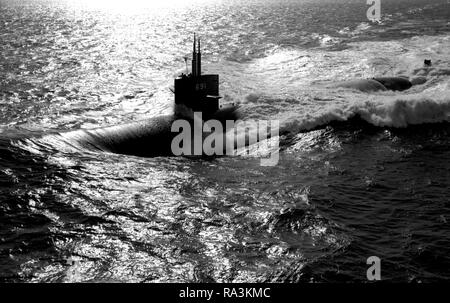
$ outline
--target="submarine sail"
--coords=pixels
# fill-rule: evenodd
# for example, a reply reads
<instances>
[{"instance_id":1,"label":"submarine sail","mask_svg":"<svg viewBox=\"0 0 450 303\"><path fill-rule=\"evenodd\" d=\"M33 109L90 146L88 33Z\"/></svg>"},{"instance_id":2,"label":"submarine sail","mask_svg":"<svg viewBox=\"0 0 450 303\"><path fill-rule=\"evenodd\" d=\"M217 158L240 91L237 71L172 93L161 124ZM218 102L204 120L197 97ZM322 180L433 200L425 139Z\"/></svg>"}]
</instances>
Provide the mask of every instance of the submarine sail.
<instances>
[{"instance_id":1,"label":"submarine sail","mask_svg":"<svg viewBox=\"0 0 450 303\"><path fill-rule=\"evenodd\" d=\"M191 109L195 112L201 112L207 116L211 115L219 109L219 99L221 98L219 94L219 74L206 74L202 75L201 70L201 49L200 39L194 34L192 65L191 73L187 75L183 74L174 80L175 105L183 105Z\"/></svg>"}]
</instances>

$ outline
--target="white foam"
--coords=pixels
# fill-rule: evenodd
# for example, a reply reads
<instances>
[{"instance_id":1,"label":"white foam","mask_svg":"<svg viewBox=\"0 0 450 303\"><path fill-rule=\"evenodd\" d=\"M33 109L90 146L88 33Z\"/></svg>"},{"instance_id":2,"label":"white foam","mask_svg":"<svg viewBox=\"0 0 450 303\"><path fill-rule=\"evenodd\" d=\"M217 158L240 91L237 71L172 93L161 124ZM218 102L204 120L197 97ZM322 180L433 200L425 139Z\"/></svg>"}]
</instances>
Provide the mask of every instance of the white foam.
<instances>
[{"instance_id":1,"label":"white foam","mask_svg":"<svg viewBox=\"0 0 450 303\"><path fill-rule=\"evenodd\" d=\"M405 127L412 125L427 123L450 122L450 89L447 92L442 94L429 92L417 94L405 95L372 95L358 94L361 100L357 100L356 96L353 97L353 101L341 102L332 106L323 106L311 112L299 112L296 114L292 113L280 117L283 121L280 128L294 132L299 132L325 125L333 121L345 121L353 117L358 116L369 123L381 127Z\"/></svg>"},{"instance_id":2,"label":"white foam","mask_svg":"<svg viewBox=\"0 0 450 303\"><path fill-rule=\"evenodd\" d=\"M335 121L344 121L357 115L368 122L377 126L404 127L415 124L449 121L450 111L450 80L449 76L450 36L424 36L392 41L357 42L349 44L350 48L337 51L331 51L323 49L279 49L269 56L246 63L237 78L231 77L229 87L240 87L231 98L242 101L241 111L250 119L279 119L281 127L297 131L308 130ZM338 81L379 76L400 76L413 78L422 77L426 79L426 83L421 83L404 92L383 92L365 93L343 88L329 88L325 85ZM433 62L431 69L423 66L423 58L430 58Z\"/></svg>"}]
</instances>

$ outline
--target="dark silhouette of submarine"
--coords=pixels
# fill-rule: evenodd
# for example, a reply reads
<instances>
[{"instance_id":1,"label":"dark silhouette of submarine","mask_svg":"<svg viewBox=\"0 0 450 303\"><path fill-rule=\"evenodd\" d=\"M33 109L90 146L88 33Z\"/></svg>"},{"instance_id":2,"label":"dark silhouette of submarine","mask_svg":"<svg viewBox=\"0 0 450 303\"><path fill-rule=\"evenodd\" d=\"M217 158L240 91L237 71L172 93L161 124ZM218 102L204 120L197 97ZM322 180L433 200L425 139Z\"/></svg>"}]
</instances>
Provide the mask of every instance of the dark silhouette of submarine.
<instances>
[{"instance_id":1,"label":"dark silhouette of submarine","mask_svg":"<svg viewBox=\"0 0 450 303\"><path fill-rule=\"evenodd\" d=\"M331 87L338 87L354 89L359 90L364 92L385 91L404 91L410 89L412 86L424 84L428 80L424 77L416 77L410 80L406 77L402 76L393 76L389 77L375 77L367 79L357 79L338 82L332 84ZM423 70L429 70L433 62L429 59L425 59Z\"/></svg>"},{"instance_id":2,"label":"dark silhouette of submarine","mask_svg":"<svg viewBox=\"0 0 450 303\"><path fill-rule=\"evenodd\" d=\"M201 74L201 61L200 40L194 36L191 73L186 72L175 78L173 91L174 95L174 113L170 115L158 116L130 123L100 128L71 131L58 134L71 144L73 143L85 149L146 157L165 156L175 155L172 149L172 141L179 134L172 131L172 124L179 119L187 120L192 125L199 122L194 113L201 113L203 120L217 120L222 123L224 132L220 134L225 142L226 121L235 121L239 119L239 108L233 104L221 104L219 92L219 74ZM360 79L334 83L332 87L341 87L355 89L367 92L382 90L402 91L410 88L414 84L406 78L400 77L380 77L369 79ZM202 132L203 138L211 133ZM233 144L232 148L237 147L235 140ZM246 146L249 141L246 136Z\"/></svg>"},{"instance_id":3,"label":"dark silhouette of submarine","mask_svg":"<svg viewBox=\"0 0 450 303\"><path fill-rule=\"evenodd\" d=\"M412 87L412 83L409 79L402 77L374 77L376 78L364 79L357 79L334 83L332 86L335 87L351 88L365 92L380 91L384 91L388 90L395 91L403 91L408 89Z\"/></svg>"},{"instance_id":4,"label":"dark silhouette of submarine","mask_svg":"<svg viewBox=\"0 0 450 303\"><path fill-rule=\"evenodd\" d=\"M174 114L154 117L130 123L101 128L77 130L58 134L70 142L75 142L84 149L147 157L174 155L171 148L172 139L179 133L171 131L172 123L178 119L184 119L194 124L194 113L201 113L203 120L216 119L224 125L226 120L235 120L239 119L238 107L233 104L221 104L219 92L219 74L201 74L201 65L200 39L194 36L192 66L191 73L178 76L174 81L174 97L175 101Z\"/></svg>"}]
</instances>

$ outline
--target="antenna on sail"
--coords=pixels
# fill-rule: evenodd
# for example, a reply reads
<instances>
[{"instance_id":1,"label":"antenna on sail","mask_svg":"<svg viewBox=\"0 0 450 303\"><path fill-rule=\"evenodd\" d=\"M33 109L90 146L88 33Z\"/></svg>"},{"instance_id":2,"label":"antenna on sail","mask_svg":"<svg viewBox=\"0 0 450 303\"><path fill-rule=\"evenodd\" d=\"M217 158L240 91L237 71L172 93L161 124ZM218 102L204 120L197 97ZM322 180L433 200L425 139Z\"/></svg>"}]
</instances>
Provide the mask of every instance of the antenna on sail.
<instances>
[{"instance_id":1,"label":"antenna on sail","mask_svg":"<svg viewBox=\"0 0 450 303\"><path fill-rule=\"evenodd\" d=\"M197 75L197 58L196 41L196 34L194 33L193 51L192 60L192 68L191 73L193 77L196 77Z\"/></svg>"},{"instance_id":2,"label":"antenna on sail","mask_svg":"<svg viewBox=\"0 0 450 303\"><path fill-rule=\"evenodd\" d=\"M196 71L198 76L201 76L201 51L200 38L198 38L198 43L197 60L197 71Z\"/></svg>"},{"instance_id":3,"label":"antenna on sail","mask_svg":"<svg viewBox=\"0 0 450 303\"><path fill-rule=\"evenodd\" d=\"M189 72L188 67L188 56L184 56L183 58L185 62L186 68L186 76Z\"/></svg>"}]
</instances>

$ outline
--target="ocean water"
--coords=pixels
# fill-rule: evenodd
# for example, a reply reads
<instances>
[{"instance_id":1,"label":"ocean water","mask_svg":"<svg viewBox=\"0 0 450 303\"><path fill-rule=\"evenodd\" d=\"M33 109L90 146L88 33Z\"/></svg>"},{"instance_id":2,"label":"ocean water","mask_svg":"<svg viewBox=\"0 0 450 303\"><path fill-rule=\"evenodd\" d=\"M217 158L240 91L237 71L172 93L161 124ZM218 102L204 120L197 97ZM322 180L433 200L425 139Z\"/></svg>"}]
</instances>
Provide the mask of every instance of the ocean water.
<instances>
[{"instance_id":1,"label":"ocean water","mask_svg":"<svg viewBox=\"0 0 450 303\"><path fill-rule=\"evenodd\" d=\"M450 280L450 4L448 0L381 0L381 22L368 21L366 0L262 0L240 1L213 0L179 1L92 1L0 0L0 281L59 282L325 282L366 281L367 258L374 255L381 259L381 279L393 282L425 282ZM239 103L245 120L280 120L280 158L277 166L262 168L257 154L204 159L177 157L147 158L83 150L51 134L61 131L114 125L173 112L173 97L169 89L175 74L184 67L183 57L190 52L193 31L203 38L203 71L221 74L220 90L226 101ZM381 76L426 77L427 81L406 91L365 93L343 88L329 88L334 81ZM432 67L424 68L423 59L432 59Z\"/></svg>"}]
</instances>

